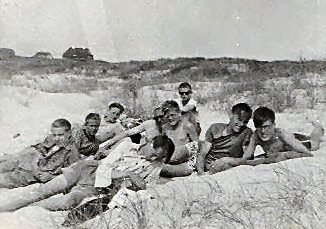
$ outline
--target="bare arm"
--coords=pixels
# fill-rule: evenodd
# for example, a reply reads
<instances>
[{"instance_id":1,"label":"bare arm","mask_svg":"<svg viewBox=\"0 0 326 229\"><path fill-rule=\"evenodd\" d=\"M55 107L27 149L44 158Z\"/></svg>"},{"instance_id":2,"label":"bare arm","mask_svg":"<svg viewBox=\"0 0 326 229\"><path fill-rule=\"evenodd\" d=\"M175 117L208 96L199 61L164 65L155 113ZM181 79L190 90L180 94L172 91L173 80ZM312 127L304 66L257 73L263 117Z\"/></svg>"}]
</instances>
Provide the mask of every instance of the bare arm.
<instances>
[{"instance_id":1,"label":"bare arm","mask_svg":"<svg viewBox=\"0 0 326 229\"><path fill-rule=\"evenodd\" d=\"M140 125L135 127L124 132L123 132L116 136L106 142L105 147L108 148L120 141L122 139L136 134L141 133L145 131L145 128L143 124Z\"/></svg>"},{"instance_id":2,"label":"bare arm","mask_svg":"<svg viewBox=\"0 0 326 229\"><path fill-rule=\"evenodd\" d=\"M192 111L192 110L196 109L196 104L187 104L183 107L182 107L181 111L184 112Z\"/></svg>"},{"instance_id":3,"label":"bare arm","mask_svg":"<svg viewBox=\"0 0 326 229\"><path fill-rule=\"evenodd\" d=\"M301 153L305 155L310 156L312 155L308 149L299 141L296 139L295 139L294 135L283 130L281 130L281 137L285 143L292 147L292 150L298 153Z\"/></svg>"},{"instance_id":4,"label":"bare arm","mask_svg":"<svg viewBox=\"0 0 326 229\"><path fill-rule=\"evenodd\" d=\"M197 132L196 131L196 130L195 126L191 124L187 124L185 127L186 132L190 140L190 142L191 142L199 140L199 137Z\"/></svg>"},{"instance_id":5,"label":"bare arm","mask_svg":"<svg viewBox=\"0 0 326 229\"><path fill-rule=\"evenodd\" d=\"M206 141L212 143L212 141L214 137L212 131L212 127L211 125L207 131L206 130L205 139Z\"/></svg>"},{"instance_id":6,"label":"bare arm","mask_svg":"<svg viewBox=\"0 0 326 229\"><path fill-rule=\"evenodd\" d=\"M113 132L106 132L104 133L98 134L96 137L100 143L102 143L114 137L115 135L115 133Z\"/></svg>"},{"instance_id":7,"label":"bare arm","mask_svg":"<svg viewBox=\"0 0 326 229\"><path fill-rule=\"evenodd\" d=\"M244 154L243 155L242 159L244 160L248 160L253 158L257 142L256 134L251 132L247 134L243 143L243 146L242 146Z\"/></svg>"},{"instance_id":8,"label":"bare arm","mask_svg":"<svg viewBox=\"0 0 326 229\"><path fill-rule=\"evenodd\" d=\"M198 175L202 175L205 171L204 170L205 163L205 159L208 153L211 146L211 143L210 143L206 141L199 141L199 151L196 162L197 169Z\"/></svg>"}]
</instances>

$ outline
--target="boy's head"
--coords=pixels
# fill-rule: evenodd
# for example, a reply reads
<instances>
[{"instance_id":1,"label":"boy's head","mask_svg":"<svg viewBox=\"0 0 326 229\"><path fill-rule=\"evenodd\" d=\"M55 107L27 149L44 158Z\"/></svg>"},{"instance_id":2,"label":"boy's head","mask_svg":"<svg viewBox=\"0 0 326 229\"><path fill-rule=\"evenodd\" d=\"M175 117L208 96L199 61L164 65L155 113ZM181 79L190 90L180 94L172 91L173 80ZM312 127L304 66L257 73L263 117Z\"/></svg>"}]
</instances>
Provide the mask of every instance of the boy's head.
<instances>
[{"instance_id":1,"label":"boy's head","mask_svg":"<svg viewBox=\"0 0 326 229\"><path fill-rule=\"evenodd\" d=\"M180 96L181 100L185 102L190 100L192 92L192 88L190 84L188 82L184 82L180 84L178 88L178 92Z\"/></svg>"},{"instance_id":2,"label":"boy's head","mask_svg":"<svg viewBox=\"0 0 326 229\"><path fill-rule=\"evenodd\" d=\"M56 119L51 125L51 133L53 137L53 139L56 145L60 146L64 145L71 135L71 125L69 121L65 119Z\"/></svg>"},{"instance_id":3,"label":"boy's head","mask_svg":"<svg viewBox=\"0 0 326 229\"><path fill-rule=\"evenodd\" d=\"M86 116L85 120L84 129L87 135L91 136L95 136L99 128L101 120L100 115L97 113L90 113Z\"/></svg>"},{"instance_id":4,"label":"boy's head","mask_svg":"<svg viewBox=\"0 0 326 229\"><path fill-rule=\"evenodd\" d=\"M108 122L115 123L120 116L123 112L124 111L124 107L119 103L118 103L115 102L110 104L104 118Z\"/></svg>"},{"instance_id":5,"label":"boy's head","mask_svg":"<svg viewBox=\"0 0 326 229\"><path fill-rule=\"evenodd\" d=\"M238 103L232 107L232 113L230 119L230 125L232 130L237 133L237 132L241 132L247 125L252 115L252 110L248 104L244 103Z\"/></svg>"},{"instance_id":6,"label":"boy's head","mask_svg":"<svg viewBox=\"0 0 326 229\"><path fill-rule=\"evenodd\" d=\"M177 102L172 100L167 100L169 101L165 101L162 105L162 107L164 114L164 116L166 120L170 125L174 126L178 124L181 119L181 111L179 106Z\"/></svg>"},{"instance_id":7,"label":"boy's head","mask_svg":"<svg viewBox=\"0 0 326 229\"><path fill-rule=\"evenodd\" d=\"M165 159L163 158L167 159L164 161L168 161L171 158L173 153L174 153L175 147L174 143L173 142L170 138L165 135L159 135L155 137L154 137L153 141L152 146L153 149L151 154L149 156L148 154L147 160L152 161L159 161Z\"/></svg>"},{"instance_id":8,"label":"boy's head","mask_svg":"<svg viewBox=\"0 0 326 229\"><path fill-rule=\"evenodd\" d=\"M267 141L271 139L274 136L275 132L275 115L274 111L266 107L258 107L254 112L253 117L253 121L259 138L263 141Z\"/></svg>"}]
</instances>

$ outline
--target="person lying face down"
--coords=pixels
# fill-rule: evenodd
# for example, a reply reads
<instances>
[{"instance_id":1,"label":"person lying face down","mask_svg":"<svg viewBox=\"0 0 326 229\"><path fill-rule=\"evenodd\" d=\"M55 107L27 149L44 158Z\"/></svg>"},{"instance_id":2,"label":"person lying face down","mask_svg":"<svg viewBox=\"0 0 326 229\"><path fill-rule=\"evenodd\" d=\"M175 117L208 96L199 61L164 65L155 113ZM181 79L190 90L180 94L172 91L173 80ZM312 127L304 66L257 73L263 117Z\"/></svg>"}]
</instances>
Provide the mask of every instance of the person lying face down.
<instances>
[{"instance_id":1,"label":"person lying face down","mask_svg":"<svg viewBox=\"0 0 326 229\"><path fill-rule=\"evenodd\" d=\"M119 134L123 131L123 127L120 122L119 118L122 114L124 111L124 107L119 103L114 102L110 104L106 113L104 116L105 123L103 123L100 127L96 136L100 143L102 143L110 139Z\"/></svg>"},{"instance_id":2,"label":"person lying face down","mask_svg":"<svg viewBox=\"0 0 326 229\"><path fill-rule=\"evenodd\" d=\"M160 168L161 170L164 161L169 160L174 150L174 145L171 139L164 135L161 135L154 137L152 144L148 144L138 149L139 150L132 149L128 152L124 152L121 158L113 163L111 163L111 170L109 178L110 182L97 186L104 196L99 199L96 199L86 203L72 210L68 215L63 225L66 226L70 226L78 224L96 216L98 214L107 210L108 204L122 186L135 191L146 188L146 184L156 182L159 178ZM103 187L107 184L111 184L107 187ZM96 181L95 185L97 185Z\"/></svg>"},{"instance_id":3,"label":"person lying face down","mask_svg":"<svg viewBox=\"0 0 326 229\"><path fill-rule=\"evenodd\" d=\"M99 141L96 137L96 134L99 128L101 120L100 115L96 113L90 113L86 116L84 125L80 128L73 129L73 136L75 140L75 144L80 154L84 156L95 155L99 148Z\"/></svg>"},{"instance_id":4,"label":"person lying face down","mask_svg":"<svg viewBox=\"0 0 326 229\"><path fill-rule=\"evenodd\" d=\"M0 188L13 188L25 186L35 183L43 183L52 179L56 176L62 173L62 168L66 167L80 159L80 155L75 145L74 140L71 135L71 124L65 119L56 119L51 125L51 134L46 138L44 142L32 146L15 155L8 157L4 155L5 159L0 159Z\"/></svg>"},{"instance_id":5,"label":"person lying face down","mask_svg":"<svg viewBox=\"0 0 326 229\"><path fill-rule=\"evenodd\" d=\"M214 166L215 161L225 157L240 158L248 158L252 157L251 152L252 151L248 151L248 147L250 138L253 132L247 125L252 115L252 110L247 103L238 103L232 107L232 110L229 123L215 123L210 126L206 133L205 138L207 142L206 144L201 144L202 148L197 161L197 170L199 174L203 173L205 171L209 171L210 167Z\"/></svg>"}]
</instances>

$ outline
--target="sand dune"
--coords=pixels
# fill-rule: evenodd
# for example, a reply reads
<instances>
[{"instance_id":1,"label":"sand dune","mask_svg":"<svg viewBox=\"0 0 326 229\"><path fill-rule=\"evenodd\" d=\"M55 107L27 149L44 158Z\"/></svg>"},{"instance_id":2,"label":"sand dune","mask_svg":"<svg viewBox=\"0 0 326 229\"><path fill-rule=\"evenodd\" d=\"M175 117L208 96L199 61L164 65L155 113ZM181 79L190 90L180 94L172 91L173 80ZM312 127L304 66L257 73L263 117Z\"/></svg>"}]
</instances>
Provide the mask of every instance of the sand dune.
<instances>
[{"instance_id":1,"label":"sand dune","mask_svg":"<svg viewBox=\"0 0 326 229\"><path fill-rule=\"evenodd\" d=\"M160 225L164 228L175 223L177 228L189 227L196 228L200 227L200 219L203 215L194 214L194 208L189 208L189 204L196 200L203 199L212 203L218 201L224 209L235 210L243 205L244 201L256 201L259 196L263 199L270 194L279 195L288 181L289 190L293 186L289 179L280 184L279 177L275 171L289 169L288 176L292 176L294 182L308 186L305 197L309 196L304 200L313 203L313 210L318 209L317 215L325 218L325 214L318 208L323 206L324 196L311 198L314 193L324 191L321 186L312 187L310 180L323 183L323 173L326 163L324 142L321 150L317 152L315 158L296 159L273 165L263 165L255 167L243 166L211 176L198 177L194 175L186 178L179 178L165 185L151 187L148 191L142 191L137 194L131 193L131 200L136 202L141 200L145 203L148 229L155 225ZM0 86L0 137L1 141L0 153L16 153L26 146L43 139L49 129L50 123L55 119L61 117L67 118L73 123L81 123L86 114L99 106L99 94L87 94L76 93L68 94L39 92L31 89L5 86ZM58 228L64 214L60 212L49 212L36 207L28 207L12 213L0 213L0 228ZM309 133L312 129L311 121L318 119L326 126L326 118L321 111L309 110L302 111L289 111L277 115L277 125L294 132ZM200 117L204 133L212 122L227 122L227 114L220 112L214 112L202 107L200 111ZM96 219L86 223L84 227L106 228L103 221ZM257 219L256 228L263 225L261 218L263 213L256 210L251 212L253 219ZM308 207L304 209L302 222L306 224L310 215L314 216ZM251 211L242 207L239 217L243 220L243 224L248 223L242 218ZM133 219L129 212L115 210L109 212L114 215L120 213ZM207 219L207 223L201 226L207 228L211 227L217 218ZM268 223L278 219L277 212L271 211ZM245 190L245 194L239 198L239 194ZM287 205L280 200L277 204ZM216 184L218 189L210 190ZM275 222L276 225L286 225L279 223ZM286 175L280 177L286 180ZM163 206L161 200L165 200ZM120 222L112 220L112 223ZM248 126L253 126L251 122ZM184 213L188 209L188 214Z\"/></svg>"}]
</instances>

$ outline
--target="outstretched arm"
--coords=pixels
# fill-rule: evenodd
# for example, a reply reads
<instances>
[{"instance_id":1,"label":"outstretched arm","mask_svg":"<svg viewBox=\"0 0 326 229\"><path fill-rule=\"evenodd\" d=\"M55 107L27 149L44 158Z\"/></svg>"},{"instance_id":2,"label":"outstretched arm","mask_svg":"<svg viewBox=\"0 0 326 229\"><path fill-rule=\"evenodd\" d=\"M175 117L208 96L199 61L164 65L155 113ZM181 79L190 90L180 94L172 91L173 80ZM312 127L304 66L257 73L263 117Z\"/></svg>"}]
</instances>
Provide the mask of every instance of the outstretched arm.
<instances>
[{"instance_id":1,"label":"outstretched arm","mask_svg":"<svg viewBox=\"0 0 326 229\"><path fill-rule=\"evenodd\" d=\"M141 133L145 131L145 128L143 124L140 125L135 127L124 132L123 132L109 140L105 143L105 147L106 149L110 148L110 147L118 142L122 139L133 135Z\"/></svg>"},{"instance_id":2,"label":"outstretched arm","mask_svg":"<svg viewBox=\"0 0 326 229\"><path fill-rule=\"evenodd\" d=\"M114 137L115 136L115 132L113 130L112 132L98 133L96 137L100 143L102 143Z\"/></svg>"}]
</instances>

